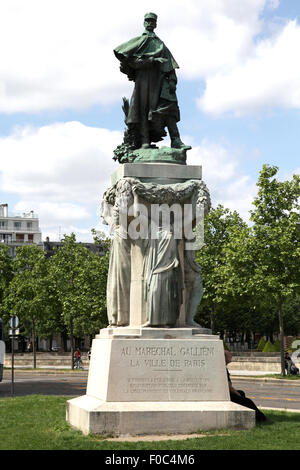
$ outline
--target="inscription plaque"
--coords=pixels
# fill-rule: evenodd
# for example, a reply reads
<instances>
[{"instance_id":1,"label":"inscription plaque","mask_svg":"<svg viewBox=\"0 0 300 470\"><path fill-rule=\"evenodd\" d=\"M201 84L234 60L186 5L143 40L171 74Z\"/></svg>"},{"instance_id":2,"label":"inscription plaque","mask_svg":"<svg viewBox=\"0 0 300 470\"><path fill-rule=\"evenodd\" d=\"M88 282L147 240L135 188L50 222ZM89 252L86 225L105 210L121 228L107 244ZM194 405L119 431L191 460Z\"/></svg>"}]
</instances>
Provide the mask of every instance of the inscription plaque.
<instances>
[{"instance_id":1,"label":"inscription plaque","mask_svg":"<svg viewBox=\"0 0 300 470\"><path fill-rule=\"evenodd\" d=\"M180 339L111 339L110 348L110 367L106 385L101 384L98 392L96 384L90 386L88 393L101 399L108 401L219 401L228 400L228 389L222 341L218 339L204 340L194 338L186 340ZM107 389L107 395L103 397L103 391Z\"/></svg>"}]
</instances>

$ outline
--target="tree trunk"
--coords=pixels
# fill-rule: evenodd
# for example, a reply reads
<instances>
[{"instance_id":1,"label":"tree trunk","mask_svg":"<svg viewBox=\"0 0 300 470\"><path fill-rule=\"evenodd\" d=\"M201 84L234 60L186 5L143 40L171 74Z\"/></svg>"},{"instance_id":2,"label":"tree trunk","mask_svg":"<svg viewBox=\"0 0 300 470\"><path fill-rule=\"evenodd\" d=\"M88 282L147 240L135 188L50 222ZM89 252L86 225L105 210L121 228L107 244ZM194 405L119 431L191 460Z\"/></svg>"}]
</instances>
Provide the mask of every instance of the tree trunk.
<instances>
[{"instance_id":1,"label":"tree trunk","mask_svg":"<svg viewBox=\"0 0 300 470\"><path fill-rule=\"evenodd\" d=\"M282 376L285 376L286 375L285 370L285 362L284 355L285 357L284 346L284 328L283 324L282 305L282 301L280 301L278 307L279 326L280 340L280 345L281 365L281 372Z\"/></svg>"},{"instance_id":2,"label":"tree trunk","mask_svg":"<svg viewBox=\"0 0 300 470\"><path fill-rule=\"evenodd\" d=\"M256 336L255 332L251 332L251 356L253 351L254 348Z\"/></svg>"},{"instance_id":3,"label":"tree trunk","mask_svg":"<svg viewBox=\"0 0 300 470\"><path fill-rule=\"evenodd\" d=\"M214 333L215 325L215 307L213 303L212 306L210 314L210 322L212 333Z\"/></svg>"},{"instance_id":4,"label":"tree trunk","mask_svg":"<svg viewBox=\"0 0 300 470\"><path fill-rule=\"evenodd\" d=\"M35 327L35 322L33 319L32 324L32 338L33 356L33 368L36 369L36 344Z\"/></svg>"},{"instance_id":5,"label":"tree trunk","mask_svg":"<svg viewBox=\"0 0 300 470\"><path fill-rule=\"evenodd\" d=\"M67 336L65 332L65 330L62 334L61 332L61 341L63 345L64 352L67 352Z\"/></svg>"},{"instance_id":6,"label":"tree trunk","mask_svg":"<svg viewBox=\"0 0 300 470\"><path fill-rule=\"evenodd\" d=\"M73 328L73 321L71 317L70 322L70 334L71 358L71 369L74 370L74 345Z\"/></svg>"}]
</instances>

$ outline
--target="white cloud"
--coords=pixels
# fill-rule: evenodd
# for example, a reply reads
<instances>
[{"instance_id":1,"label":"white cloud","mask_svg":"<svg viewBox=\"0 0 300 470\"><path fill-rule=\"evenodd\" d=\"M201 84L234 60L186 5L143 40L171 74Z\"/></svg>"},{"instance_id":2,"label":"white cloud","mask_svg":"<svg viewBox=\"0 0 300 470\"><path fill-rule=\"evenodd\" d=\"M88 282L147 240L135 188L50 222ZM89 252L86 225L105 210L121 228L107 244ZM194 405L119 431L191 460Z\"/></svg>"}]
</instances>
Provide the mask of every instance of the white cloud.
<instances>
[{"instance_id":1,"label":"white cloud","mask_svg":"<svg viewBox=\"0 0 300 470\"><path fill-rule=\"evenodd\" d=\"M10 137L0 138L1 169L0 174L0 189L4 192L17 195L19 200L14 209L18 211L26 212L32 210L38 213L44 238L58 232L60 226L62 234L71 232L73 227L77 227L76 232L81 238L79 227L89 231L98 222L97 209L100 204L103 192L110 184L110 174L117 169L117 164L112 160L113 150L122 140L122 135L118 132L88 127L78 122L69 122L55 124L38 128L22 128L16 130Z\"/></svg>"},{"instance_id":2,"label":"white cloud","mask_svg":"<svg viewBox=\"0 0 300 470\"><path fill-rule=\"evenodd\" d=\"M55 124L38 128L26 128L16 130L10 137L0 138L0 155L6 157L1 159L0 190L15 195L19 200L13 209L20 212L35 211L39 216L43 239L47 236L58 239L58 234L75 232L79 241L92 240L90 232L91 228L103 229L99 215L99 209L103 193L110 185L110 176L119 166L112 160L113 150L120 142L122 138L121 133L107 130L88 127L78 122L70 122ZM255 191L255 185L248 176L243 173L239 165L239 152L226 145L222 145L203 140L201 144L188 151L188 164L203 165L203 178L209 188L214 205L221 203L232 210L237 210L244 219L248 219L248 214Z\"/></svg>"},{"instance_id":3,"label":"white cloud","mask_svg":"<svg viewBox=\"0 0 300 470\"><path fill-rule=\"evenodd\" d=\"M2 187L4 191L18 193L29 198L39 200L41 196L48 201L63 201L67 199L78 202L95 202L97 192L102 181L109 179L110 172L117 167L112 160L113 150L123 138L120 132L88 127L78 122L68 122L66 123L58 123L38 128L26 127L17 130L9 137L0 138L0 153L3 157L1 162L2 178Z\"/></svg>"},{"instance_id":4,"label":"white cloud","mask_svg":"<svg viewBox=\"0 0 300 470\"><path fill-rule=\"evenodd\" d=\"M278 0L268 0L268 2L267 7L271 9L275 9L278 8L280 1Z\"/></svg>"},{"instance_id":5,"label":"white cloud","mask_svg":"<svg viewBox=\"0 0 300 470\"><path fill-rule=\"evenodd\" d=\"M119 44L143 32L143 16L146 11L155 11L158 15L157 35L166 43L180 65L179 80L204 80L207 88L198 103L202 111L217 115L228 112L239 114L276 107L285 108L300 108L300 67L297 59L300 40L300 26L294 21L287 19L275 28L270 12L275 11L279 4L279 0L184 0L132 0L128 3L118 0L103 3L96 0L12 0L0 3L0 38L1 50L0 73L0 113L37 112L46 110L81 109L96 105L106 105L120 101L122 96L131 94L132 85L119 70L119 64L112 51ZM264 9L269 9L269 20L263 19Z\"/></svg>"},{"instance_id":6,"label":"white cloud","mask_svg":"<svg viewBox=\"0 0 300 470\"><path fill-rule=\"evenodd\" d=\"M19 0L0 3L0 38L1 50L0 73L0 112L11 113L23 111L32 112L49 109L82 108L97 104L106 104L119 100L122 95L130 93L131 86L126 77L119 72L119 64L113 53L113 47L143 32L143 16L146 11L154 11L159 15L157 33L166 43L181 66L180 73L183 78L204 78L240 64L252 49L254 36L261 30L260 15L268 0L201 0L151 0L131 0L129 4L120 0L113 0L104 3L97 0Z\"/></svg>"},{"instance_id":7,"label":"white cloud","mask_svg":"<svg viewBox=\"0 0 300 470\"><path fill-rule=\"evenodd\" d=\"M232 112L237 115L275 108L300 108L300 66L297 58L300 45L300 27L296 21L290 21L272 37L259 41L245 61L226 71L221 70L207 78L205 94L198 100L199 106L203 111L217 115L227 112Z\"/></svg>"},{"instance_id":8,"label":"white cloud","mask_svg":"<svg viewBox=\"0 0 300 470\"><path fill-rule=\"evenodd\" d=\"M203 179L209 189L213 206L220 204L228 208L232 211L236 210L245 221L249 221L249 211L257 191L256 185L251 178L242 171L239 164L239 152L228 145L227 146L211 142L204 139L199 146L195 146L192 150L188 152L188 159L187 164L202 165Z\"/></svg>"}]
</instances>

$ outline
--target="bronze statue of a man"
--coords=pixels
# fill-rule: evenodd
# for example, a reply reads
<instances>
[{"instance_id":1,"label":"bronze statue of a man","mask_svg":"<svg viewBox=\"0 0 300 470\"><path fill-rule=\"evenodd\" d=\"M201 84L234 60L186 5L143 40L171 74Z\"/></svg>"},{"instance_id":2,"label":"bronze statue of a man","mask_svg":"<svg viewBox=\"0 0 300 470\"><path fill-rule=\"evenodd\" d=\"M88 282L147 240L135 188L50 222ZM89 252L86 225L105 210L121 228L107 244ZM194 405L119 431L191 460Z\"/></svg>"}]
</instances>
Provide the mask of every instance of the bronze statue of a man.
<instances>
[{"instance_id":1,"label":"bronze statue of a man","mask_svg":"<svg viewBox=\"0 0 300 470\"><path fill-rule=\"evenodd\" d=\"M138 142L138 147L150 148L152 142L159 142L166 134L164 127L168 128L172 148L186 148L185 144L181 141L177 125L180 115L176 93L177 78L175 71L179 66L166 46L153 32L157 25L157 15L153 13L147 13L144 18L145 32L140 36L132 39L116 48L114 52L121 64L120 70L127 75L129 79L135 82L135 86L126 115L126 123L128 127L135 130Z\"/></svg>"}]
</instances>

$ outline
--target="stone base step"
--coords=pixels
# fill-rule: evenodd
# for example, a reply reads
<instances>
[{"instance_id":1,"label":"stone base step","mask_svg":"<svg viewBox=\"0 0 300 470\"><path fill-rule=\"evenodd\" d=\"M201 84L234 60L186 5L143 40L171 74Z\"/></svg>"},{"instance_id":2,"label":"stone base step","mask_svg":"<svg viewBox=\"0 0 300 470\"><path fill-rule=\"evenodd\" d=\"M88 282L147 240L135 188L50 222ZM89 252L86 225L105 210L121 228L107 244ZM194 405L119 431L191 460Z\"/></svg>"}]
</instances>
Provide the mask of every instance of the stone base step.
<instances>
[{"instance_id":1,"label":"stone base step","mask_svg":"<svg viewBox=\"0 0 300 470\"><path fill-rule=\"evenodd\" d=\"M255 426L255 412L230 401L203 402L105 402L87 395L67 401L67 420L72 427L79 429L85 434L91 433L105 435L120 436L125 435L178 434L190 433L215 429L250 429Z\"/></svg>"}]
</instances>

